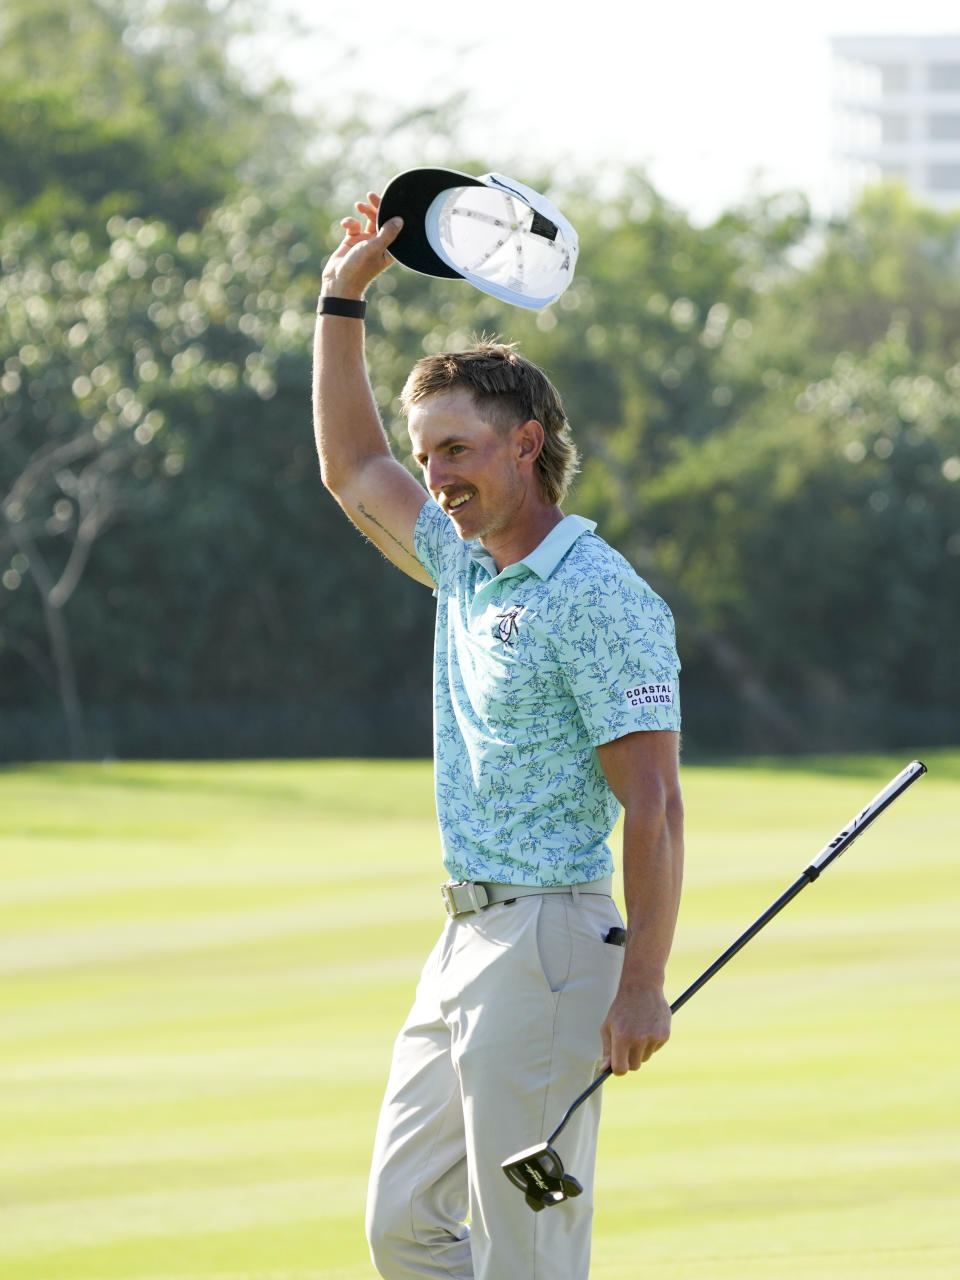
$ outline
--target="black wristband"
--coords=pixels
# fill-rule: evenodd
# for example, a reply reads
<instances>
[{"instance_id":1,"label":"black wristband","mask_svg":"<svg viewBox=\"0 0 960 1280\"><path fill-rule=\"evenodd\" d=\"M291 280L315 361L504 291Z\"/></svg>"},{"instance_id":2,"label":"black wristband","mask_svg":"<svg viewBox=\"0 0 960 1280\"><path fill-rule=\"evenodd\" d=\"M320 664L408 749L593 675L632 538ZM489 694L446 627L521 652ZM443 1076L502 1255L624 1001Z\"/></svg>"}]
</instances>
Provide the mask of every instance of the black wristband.
<instances>
[{"instance_id":1,"label":"black wristband","mask_svg":"<svg viewBox=\"0 0 960 1280\"><path fill-rule=\"evenodd\" d=\"M364 319L366 308L366 300L348 299L327 295L321 295L318 301L317 315L329 314L359 319Z\"/></svg>"}]
</instances>

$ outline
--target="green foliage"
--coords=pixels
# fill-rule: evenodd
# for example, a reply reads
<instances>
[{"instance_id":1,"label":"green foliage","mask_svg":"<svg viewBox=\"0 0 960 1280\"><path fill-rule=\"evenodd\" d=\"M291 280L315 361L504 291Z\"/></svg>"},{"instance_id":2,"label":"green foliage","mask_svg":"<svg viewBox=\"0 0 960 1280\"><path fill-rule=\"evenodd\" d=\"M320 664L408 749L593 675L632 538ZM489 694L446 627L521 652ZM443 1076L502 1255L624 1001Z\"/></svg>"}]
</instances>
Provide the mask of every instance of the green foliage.
<instances>
[{"instance_id":1,"label":"green foliage","mask_svg":"<svg viewBox=\"0 0 960 1280\"><path fill-rule=\"evenodd\" d=\"M890 368L888 342L858 360L839 358L833 376L809 387L796 409L773 422L749 416L704 448L693 449L650 488L651 521L664 530L656 550L661 576L675 580L682 600L695 605L701 650L711 651L710 638L721 634L725 648L735 647L792 716L798 746L829 724L836 746L864 731L856 713L876 700L887 708L936 708L942 695L956 687L953 658L944 638L956 623L955 606L958 571L956 462L949 461L960 431L960 401L948 383L917 376L901 349L898 372ZM918 398L928 401L923 427L911 415Z\"/></svg>"},{"instance_id":2,"label":"green foliage","mask_svg":"<svg viewBox=\"0 0 960 1280\"><path fill-rule=\"evenodd\" d=\"M818 258L786 298L800 321L806 343L829 358L845 348L862 351L881 339L895 320L907 326L906 343L917 360L954 363L960 351L960 299L956 286L960 263L960 212L947 213L917 205L900 185L887 185L867 192L851 218L833 223L826 231Z\"/></svg>"},{"instance_id":3,"label":"green foliage","mask_svg":"<svg viewBox=\"0 0 960 1280\"><path fill-rule=\"evenodd\" d=\"M70 0L7 0L0 17L0 150L5 158L0 178L0 217L14 212L44 228L81 227L97 236L112 213L160 219L180 230L193 225L242 182L276 181L302 143L302 128L287 108L279 85L267 97L253 93L230 65L227 48L239 29L237 5L211 6L203 0Z\"/></svg>"},{"instance_id":4,"label":"green foliage","mask_svg":"<svg viewBox=\"0 0 960 1280\"><path fill-rule=\"evenodd\" d=\"M30 705L64 677L45 656L44 625L31 585L62 608L70 597L74 646L88 696L95 703L161 702L168 697L196 703L293 702L322 688L334 670L340 698L377 685L384 707L410 684L387 651L354 671L343 661L343 644L369 627L369 610L353 586L359 576L375 585L379 566L363 564L370 554L318 486L306 395L317 274L306 245L320 235L307 202L277 192L273 204L252 194L217 209L201 232L173 235L162 223L111 219L107 252L99 257L83 234L55 236L52 263L39 260L37 246L14 231L2 247L7 272L0 286L0 351L10 351L3 376L9 394L0 423L0 453L6 474L18 477L3 501L0 552L12 553L1 614L14 705ZM391 611L395 642L429 613L429 595L383 567L382 603ZM123 519L124 536L104 540L81 582L75 568L94 540ZM207 751L230 751L227 730L213 729ZM292 741L312 741L300 726ZM426 696L423 670L414 686ZM407 602L426 597L421 610Z\"/></svg>"},{"instance_id":5,"label":"green foliage","mask_svg":"<svg viewBox=\"0 0 960 1280\"><path fill-rule=\"evenodd\" d=\"M254 90L235 68L229 51L252 7L163 0L9 1L0 17L0 266L0 757L81 753L191 754L427 751L431 598L371 552L320 487L309 427L310 341L319 271L353 195L377 183L355 166L375 150L360 118L312 127L321 165L306 160L310 130L290 112L282 85ZM828 228L815 228L801 196L764 197L698 228L635 173L601 199L585 179L556 194L581 234L578 277L555 306L535 315L511 309L466 285L393 269L374 288L366 332L373 390L400 458L409 452L396 395L417 357L499 333L548 370L562 392L582 453L582 472L568 508L587 513L675 608L682 660L688 750L791 750L957 737L960 688L949 639L960 629L960 218L917 207L897 188L880 188ZM391 145L434 148L442 121L429 109L397 127ZM450 165L477 171L485 165L458 158L450 140Z\"/></svg>"}]
</instances>

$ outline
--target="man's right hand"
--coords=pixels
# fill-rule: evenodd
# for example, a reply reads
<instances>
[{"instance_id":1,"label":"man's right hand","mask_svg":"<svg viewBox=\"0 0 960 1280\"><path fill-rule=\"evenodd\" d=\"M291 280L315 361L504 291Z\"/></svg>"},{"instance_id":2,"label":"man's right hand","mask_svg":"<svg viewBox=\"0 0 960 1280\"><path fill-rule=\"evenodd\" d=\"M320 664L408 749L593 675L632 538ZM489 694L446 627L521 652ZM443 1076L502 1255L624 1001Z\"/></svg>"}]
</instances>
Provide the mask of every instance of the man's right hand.
<instances>
[{"instance_id":1,"label":"man's right hand","mask_svg":"<svg viewBox=\"0 0 960 1280\"><path fill-rule=\"evenodd\" d=\"M395 261L388 251L389 246L396 238L402 228L402 218L393 218L377 232L376 221L380 198L376 193L368 193L367 201L358 201L356 207L362 218L347 217L340 221L345 233L343 240L324 267L322 293L335 296L360 299L371 282Z\"/></svg>"}]
</instances>

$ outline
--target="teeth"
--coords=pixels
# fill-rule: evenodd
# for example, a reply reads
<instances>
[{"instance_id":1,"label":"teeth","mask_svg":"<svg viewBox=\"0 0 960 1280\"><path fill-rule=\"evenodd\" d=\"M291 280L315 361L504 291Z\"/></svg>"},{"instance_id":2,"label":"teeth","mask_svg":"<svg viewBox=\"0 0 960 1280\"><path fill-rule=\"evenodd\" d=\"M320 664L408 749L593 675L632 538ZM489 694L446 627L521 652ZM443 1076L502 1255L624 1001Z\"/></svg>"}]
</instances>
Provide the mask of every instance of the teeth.
<instances>
[{"instance_id":1,"label":"teeth","mask_svg":"<svg viewBox=\"0 0 960 1280\"><path fill-rule=\"evenodd\" d=\"M461 496L448 502L448 509L451 510L455 509L462 505L467 501L468 501L471 495L461 495Z\"/></svg>"}]
</instances>

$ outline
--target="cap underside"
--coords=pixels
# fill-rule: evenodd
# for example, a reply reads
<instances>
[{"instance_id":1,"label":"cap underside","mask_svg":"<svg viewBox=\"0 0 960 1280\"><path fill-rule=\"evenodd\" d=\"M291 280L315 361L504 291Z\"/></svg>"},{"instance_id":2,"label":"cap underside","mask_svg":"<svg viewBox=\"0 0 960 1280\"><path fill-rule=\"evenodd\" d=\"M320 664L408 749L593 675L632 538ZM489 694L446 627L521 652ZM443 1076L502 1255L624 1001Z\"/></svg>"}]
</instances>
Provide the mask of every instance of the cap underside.
<instances>
[{"instance_id":1,"label":"cap underside","mask_svg":"<svg viewBox=\"0 0 960 1280\"><path fill-rule=\"evenodd\" d=\"M452 188L479 187L485 185L474 177L462 172L446 169L420 168L401 173L391 181L383 192L377 218L378 229L397 214L404 218L404 227L390 247L390 254L405 266L422 273L443 278L461 278L461 274L442 259L431 245L427 237L425 222L428 209L439 194Z\"/></svg>"}]
</instances>

